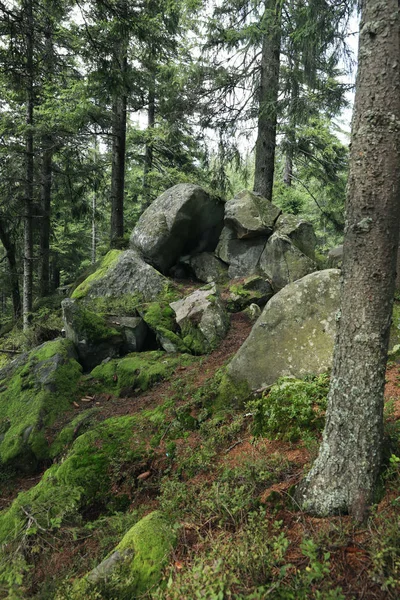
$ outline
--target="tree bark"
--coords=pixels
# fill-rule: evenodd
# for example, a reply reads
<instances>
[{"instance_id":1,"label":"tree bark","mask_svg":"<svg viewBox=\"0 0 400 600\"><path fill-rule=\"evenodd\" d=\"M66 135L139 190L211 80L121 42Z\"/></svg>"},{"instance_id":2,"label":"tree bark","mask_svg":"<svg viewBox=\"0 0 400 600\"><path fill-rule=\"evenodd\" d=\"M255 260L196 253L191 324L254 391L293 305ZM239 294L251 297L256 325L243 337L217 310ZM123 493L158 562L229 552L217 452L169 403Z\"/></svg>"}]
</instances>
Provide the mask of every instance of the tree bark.
<instances>
[{"instance_id":1,"label":"tree bark","mask_svg":"<svg viewBox=\"0 0 400 600\"><path fill-rule=\"evenodd\" d=\"M18 271L15 245L12 240L10 235L0 220L0 240L5 248L9 268L11 289L13 309L13 315L15 321L21 316L21 299L20 292Z\"/></svg>"},{"instance_id":2,"label":"tree bark","mask_svg":"<svg viewBox=\"0 0 400 600\"><path fill-rule=\"evenodd\" d=\"M38 270L39 288L39 297L46 297L50 292L50 258L51 206L52 167L52 153L51 139L48 135L43 138L43 150L41 180L41 202L40 253Z\"/></svg>"},{"instance_id":3,"label":"tree bark","mask_svg":"<svg viewBox=\"0 0 400 600\"><path fill-rule=\"evenodd\" d=\"M32 0L24 1L25 17L26 67L26 123L25 146L25 187L24 210L24 263L23 286L23 326L24 330L28 329L30 323L33 303L33 201L34 179L34 148L33 129L34 107L34 87L33 83L34 79L33 49L34 45L33 34L34 30Z\"/></svg>"},{"instance_id":4,"label":"tree bark","mask_svg":"<svg viewBox=\"0 0 400 600\"><path fill-rule=\"evenodd\" d=\"M152 134L155 124L155 80L150 87L148 93L147 125L147 135L148 135L146 143L145 152L143 174L143 200L142 206L143 210L149 206L151 201L151 193L149 185L148 176L152 169L153 165L153 149Z\"/></svg>"},{"instance_id":5,"label":"tree bark","mask_svg":"<svg viewBox=\"0 0 400 600\"><path fill-rule=\"evenodd\" d=\"M278 96L279 86L281 31L281 3L277 0L266 0L264 18L266 30L263 37L261 64L261 75L259 97L258 130L255 154L255 163L254 190L269 200L272 199L275 159Z\"/></svg>"},{"instance_id":6,"label":"tree bark","mask_svg":"<svg viewBox=\"0 0 400 600\"><path fill-rule=\"evenodd\" d=\"M111 230L110 239L112 248L117 248L124 234L124 207L125 173L126 139L127 113L127 101L126 78L128 63L127 56L128 40L126 35L122 35L121 40L116 44L115 53L115 67L120 71L121 87L116 90L113 101L112 111L113 115L112 132L112 163L111 186ZM127 8L126 0L122 0L120 5L122 18L126 18Z\"/></svg>"},{"instance_id":7,"label":"tree bark","mask_svg":"<svg viewBox=\"0 0 400 600\"><path fill-rule=\"evenodd\" d=\"M338 316L338 328L324 434L318 458L310 472L297 489L296 496L299 503L306 511L319 515L350 513L357 519L363 519L369 505L374 499L382 456L383 430L383 399L385 372L394 287L400 218L399 153L400 92L399 59L400 55L399 32L399 8L397 0L363 0L359 48L359 62L353 123L344 248L341 310Z\"/></svg>"}]
</instances>

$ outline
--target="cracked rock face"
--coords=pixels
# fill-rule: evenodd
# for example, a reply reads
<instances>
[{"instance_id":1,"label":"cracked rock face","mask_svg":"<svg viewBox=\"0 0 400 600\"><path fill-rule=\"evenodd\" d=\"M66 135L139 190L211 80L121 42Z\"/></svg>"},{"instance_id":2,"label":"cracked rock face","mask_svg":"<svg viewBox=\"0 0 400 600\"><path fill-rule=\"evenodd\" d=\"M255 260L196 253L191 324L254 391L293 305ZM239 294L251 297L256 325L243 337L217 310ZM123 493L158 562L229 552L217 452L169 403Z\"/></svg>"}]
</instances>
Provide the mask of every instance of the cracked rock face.
<instances>
[{"instance_id":1,"label":"cracked rock face","mask_svg":"<svg viewBox=\"0 0 400 600\"><path fill-rule=\"evenodd\" d=\"M317 270L317 264L310 258L301 252L291 241L288 236L282 235L278 233L274 233L268 240L260 257L259 266L260 269L272 283L274 290L276 291L280 290L289 284Z\"/></svg>"},{"instance_id":2,"label":"cracked rock face","mask_svg":"<svg viewBox=\"0 0 400 600\"><path fill-rule=\"evenodd\" d=\"M336 326L336 318L339 307L340 293L340 271L336 269L329 269L310 274L284 288L269 301L245 342L228 366L228 374L236 382L246 381L251 389L258 389L272 384L281 376L302 377L310 373L315 374L324 372L331 367Z\"/></svg>"}]
</instances>

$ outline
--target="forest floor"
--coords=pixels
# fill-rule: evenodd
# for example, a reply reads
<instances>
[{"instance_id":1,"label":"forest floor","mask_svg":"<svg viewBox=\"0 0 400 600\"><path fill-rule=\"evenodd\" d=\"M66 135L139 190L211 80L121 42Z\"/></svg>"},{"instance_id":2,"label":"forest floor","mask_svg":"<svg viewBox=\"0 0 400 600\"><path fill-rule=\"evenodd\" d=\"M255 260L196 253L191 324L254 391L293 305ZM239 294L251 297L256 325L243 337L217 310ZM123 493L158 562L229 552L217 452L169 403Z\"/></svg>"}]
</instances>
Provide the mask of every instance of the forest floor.
<instances>
[{"instance_id":1,"label":"forest floor","mask_svg":"<svg viewBox=\"0 0 400 600\"><path fill-rule=\"evenodd\" d=\"M171 599L275 598L374 599L398 599L400 595L400 477L398 463L392 458L383 480L384 492L365 523L356 523L351 517L317 518L305 514L294 505L290 491L299 481L317 455L320 436L291 442L255 437L252 432L251 415L242 411L220 423L204 421L202 427L187 431L180 437L170 438L167 426L149 463L132 486L130 511L140 509L142 515L159 507L177 517L182 525L172 561L165 571L165 582L169 582L163 592L150 592L149 597ZM249 334L252 324L243 314L233 314L230 331L217 350L191 365L178 367L171 378L134 397L117 398L107 393L92 397L91 404L97 407L99 420L156 409L168 398L175 398L175 412L182 406L190 407L190 416L199 420L202 407L195 393L200 389L212 391L212 381L216 373L235 353ZM83 537L77 540L56 542L52 554L36 559L30 598L52 598L43 591L43 581L73 572L80 560L87 569L87 555L99 553L100 540ZM389 407L386 419L389 436L394 437L394 449L399 443L397 423L400 419L400 365L388 365L385 396ZM0 509L6 508L20 491L26 491L41 479L39 475L15 478L2 483ZM83 397L75 402L74 412L88 409ZM116 483L116 496L128 483L123 479L120 491ZM112 548L116 541L110 538L110 548L102 548L103 552ZM50 436L64 425L59 421Z\"/></svg>"}]
</instances>

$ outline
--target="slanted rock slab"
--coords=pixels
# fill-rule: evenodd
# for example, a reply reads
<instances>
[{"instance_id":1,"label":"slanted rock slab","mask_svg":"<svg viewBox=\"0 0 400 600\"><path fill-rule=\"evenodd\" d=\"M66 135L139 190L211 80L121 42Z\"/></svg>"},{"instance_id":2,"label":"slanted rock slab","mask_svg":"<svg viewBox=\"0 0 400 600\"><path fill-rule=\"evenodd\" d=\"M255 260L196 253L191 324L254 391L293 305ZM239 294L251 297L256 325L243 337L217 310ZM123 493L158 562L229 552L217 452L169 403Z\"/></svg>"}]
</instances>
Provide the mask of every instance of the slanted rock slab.
<instances>
[{"instance_id":1,"label":"slanted rock slab","mask_svg":"<svg viewBox=\"0 0 400 600\"><path fill-rule=\"evenodd\" d=\"M313 273L287 286L273 297L267 304L248 337L228 366L228 375L235 382L245 382L254 390L273 384L280 376L292 376L299 378L309 374L323 373L331 367L340 293L340 273L336 268Z\"/></svg>"},{"instance_id":2,"label":"slanted rock slab","mask_svg":"<svg viewBox=\"0 0 400 600\"><path fill-rule=\"evenodd\" d=\"M315 259L315 250L317 241L313 226L311 223L295 215L282 213L278 218L276 223L275 230L278 233L282 235L286 235L301 252L313 260Z\"/></svg>"},{"instance_id":3,"label":"slanted rock slab","mask_svg":"<svg viewBox=\"0 0 400 600\"><path fill-rule=\"evenodd\" d=\"M237 239L234 232L231 228L226 226L221 233L219 242L215 252L216 256L229 265L228 272L228 278L245 277L259 272L259 263L261 255L265 247L267 240L267 236L249 239Z\"/></svg>"},{"instance_id":4,"label":"slanted rock slab","mask_svg":"<svg viewBox=\"0 0 400 600\"><path fill-rule=\"evenodd\" d=\"M148 262L164 273L177 263L180 256L190 255L204 251L214 251L217 244L223 226L224 206L220 201L209 196L201 187L191 184L178 184L160 195L141 216L131 235L130 243L132 248L137 248Z\"/></svg>"},{"instance_id":5,"label":"slanted rock slab","mask_svg":"<svg viewBox=\"0 0 400 600\"><path fill-rule=\"evenodd\" d=\"M146 301L153 301L164 290L168 283L166 278L143 260L139 253L135 250L122 251L112 250L104 257L97 271L90 276L74 290L71 298L80 300L104 297L118 297L126 295L136 295Z\"/></svg>"},{"instance_id":6,"label":"slanted rock slab","mask_svg":"<svg viewBox=\"0 0 400 600\"><path fill-rule=\"evenodd\" d=\"M278 291L290 283L299 279L310 273L314 272L317 268L316 263L310 258L304 254L293 244L288 236L274 233L267 242L260 258L259 265L260 269L266 276L270 280L275 291Z\"/></svg>"},{"instance_id":7,"label":"slanted rock slab","mask_svg":"<svg viewBox=\"0 0 400 600\"><path fill-rule=\"evenodd\" d=\"M231 200L226 203L225 208L225 224L236 232L236 237L240 239L245 238L252 238L262 236L268 236L272 234L276 220L282 211L265 198L254 192L244 190L238 194Z\"/></svg>"},{"instance_id":8,"label":"slanted rock slab","mask_svg":"<svg viewBox=\"0 0 400 600\"><path fill-rule=\"evenodd\" d=\"M184 344L195 354L203 354L209 352L218 346L220 342L225 336L229 327L229 318L223 306L216 289L216 285L210 285L199 289L181 300L170 303L170 307L174 310L176 317L176 321L180 328Z\"/></svg>"}]
</instances>

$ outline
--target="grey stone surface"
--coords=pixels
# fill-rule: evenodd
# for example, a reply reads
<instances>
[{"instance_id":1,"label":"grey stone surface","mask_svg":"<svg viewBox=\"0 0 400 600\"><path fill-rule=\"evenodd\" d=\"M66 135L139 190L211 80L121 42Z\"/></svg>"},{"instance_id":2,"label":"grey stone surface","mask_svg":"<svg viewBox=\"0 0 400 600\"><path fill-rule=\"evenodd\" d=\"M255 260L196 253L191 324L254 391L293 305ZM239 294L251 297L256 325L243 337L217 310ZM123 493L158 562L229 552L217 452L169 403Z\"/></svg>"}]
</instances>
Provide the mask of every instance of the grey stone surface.
<instances>
[{"instance_id":1,"label":"grey stone surface","mask_svg":"<svg viewBox=\"0 0 400 600\"><path fill-rule=\"evenodd\" d=\"M310 273L314 272L317 268L316 263L297 248L287 236L275 232L268 240L260 257L259 268L266 276L270 280L275 291L280 290L290 283L299 279Z\"/></svg>"},{"instance_id":2,"label":"grey stone surface","mask_svg":"<svg viewBox=\"0 0 400 600\"><path fill-rule=\"evenodd\" d=\"M215 256L213 253L204 252L196 255L189 259L189 264L194 273L195 277L200 281L206 283L227 281L228 275L228 268L226 264Z\"/></svg>"},{"instance_id":3,"label":"grey stone surface","mask_svg":"<svg viewBox=\"0 0 400 600\"><path fill-rule=\"evenodd\" d=\"M216 289L215 285L209 285L196 291L182 299L170 304L176 315L176 321L181 330L183 341L190 350L197 354L207 353L219 345L220 341L224 338L229 328L229 318L223 306Z\"/></svg>"},{"instance_id":4,"label":"grey stone surface","mask_svg":"<svg viewBox=\"0 0 400 600\"><path fill-rule=\"evenodd\" d=\"M317 240L312 224L298 216L289 214L282 213L278 218L275 227L275 232L287 236L300 251L311 259L315 259L315 251Z\"/></svg>"},{"instance_id":5,"label":"grey stone surface","mask_svg":"<svg viewBox=\"0 0 400 600\"><path fill-rule=\"evenodd\" d=\"M266 199L256 193L245 190L238 194L231 200L226 203L225 208L225 224L235 231L238 238L250 238L262 236L269 236L273 231L275 222L282 211Z\"/></svg>"},{"instance_id":6,"label":"grey stone surface","mask_svg":"<svg viewBox=\"0 0 400 600\"><path fill-rule=\"evenodd\" d=\"M190 184L178 184L168 190L158 197L142 215L132 233L130 241L131 247L139 249L147 261L165 273L178 261L179 257L204 251L214 251L223 225L224 205L216 199L209 196L201 187Z\"/></svg>"},{"instance_id":7,"label":"grey stone surface","mask_svg":"<svg viewBox=\"0 0 400 600\"><path fill-rule=\"evenodd\" d=\"M235 382L246 381L252 389L258 389L272 384L281 376L303 377L307 374L323 373L331 367L338 309L340 300L340 273L336 268L313 273L287 286L273 297L267 304L248 337L228 366L228 374Z\"/></svg>"},{"instance_id":8,"label":"grey stone surface","mask_svg":"<svg viewBox=\"0 0 400 600\"><path fill-rule=\"evenodd\" d=\"M329 268L341 268L343 257L343 245L339 245L331 249L328 254L327 260L327 264Z\"/></svg>"},{"instance_id":9,"label":"grey stone surface","mask_svg":"<svg viewBox=\"0 0 400 600\"><path fill-rule=\"evenodd\" d=\"M144 346L148 332L148 328L142 317L131 317L124 316L120 317L111 317L107 318L107 324L121 332L123 337L123 343L121 349L123 353L138 352L142 350Z\"/></svg>"},{"instance_id":10,"label":"grey stone surface","mask_svg":"<svg viewBox=\"0 0 400 600\"><path fill-rule=\"evenodd\" d=\"M112 358L118 356L124 340L122 333L115 328L108 325L106 320L78 304L75 300L69 299L65 299L62 303L63 318L66 338L73 342L78 353L79 361L82 365L85 371L90 371L107 358Z\"/></svg>"},{"instance_id":11,"label":"grey stone surface","mask_svg":"<svg viewBox=\"0 0 400 600\"><path fill-rule=\"evenodd\" d=\"M87 298L108 297L116 297L131 293L131 295L140 294L145 301L150 301L156 298L164 289L168 282L164 276L151 266L144 261L136 250L129 250L121 253L117 260L100 276L92 280L88 283L86 295Z\"/></svg>"}]
</instances>

